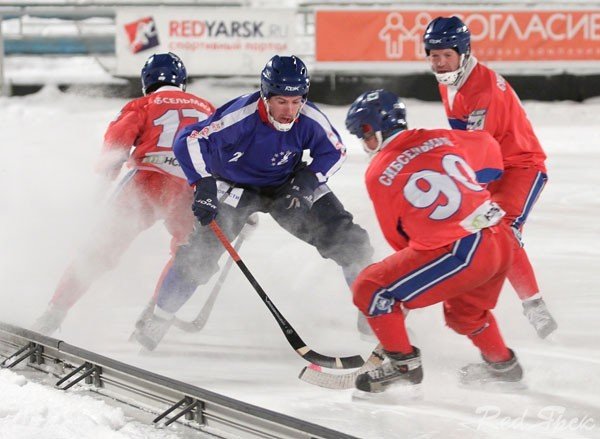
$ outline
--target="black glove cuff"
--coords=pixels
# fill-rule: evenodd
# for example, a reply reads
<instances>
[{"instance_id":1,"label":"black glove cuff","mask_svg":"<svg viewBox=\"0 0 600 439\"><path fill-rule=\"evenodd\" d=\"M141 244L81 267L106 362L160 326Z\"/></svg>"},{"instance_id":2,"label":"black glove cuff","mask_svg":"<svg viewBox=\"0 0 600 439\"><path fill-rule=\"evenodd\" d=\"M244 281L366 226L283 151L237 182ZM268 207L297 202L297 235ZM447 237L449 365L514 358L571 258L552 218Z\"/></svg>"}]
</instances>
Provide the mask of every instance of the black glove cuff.
<instances>
[{"instance_id":1,"label":"black glove cuff","mask_svg":"<svg viewBox=\"0 0 600 439\"><path fill-rule=\"evenodd\" d=\"M217 196L217 189L216 180L213 176L209 176L199 179L201 180L196 181L195 186L195 193L200 193L204 195L208 196L216 200Z\"/></svg>"},{"instance_id":2,"label":"black glove cuff","mask_svg":"<svg viewBox=\"0 0 600 439\"><path fill-rule=\"evenodd\" d=\"M295 174L292 180L293 184L298 186L304 190L311 193L321 184L318 179L314 172L313 172L307 168L303 168Z\"/></svg>"}]
</instances>

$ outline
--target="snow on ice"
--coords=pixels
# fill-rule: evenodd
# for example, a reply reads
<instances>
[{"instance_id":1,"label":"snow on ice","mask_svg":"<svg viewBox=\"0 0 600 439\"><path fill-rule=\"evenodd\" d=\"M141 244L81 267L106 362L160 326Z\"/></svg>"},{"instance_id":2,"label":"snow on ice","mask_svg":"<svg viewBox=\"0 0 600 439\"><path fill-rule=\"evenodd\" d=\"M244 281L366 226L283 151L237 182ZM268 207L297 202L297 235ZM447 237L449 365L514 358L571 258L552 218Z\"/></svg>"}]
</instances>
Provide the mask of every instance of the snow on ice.
<instances>
[{"instance_id":1,"label":"snow on ice","mask_svg":"<svg viewBox=\"0 0 600 439\"><path fill-rule=\"evenodd\" d=\"M195 335L172 329L154 353L141 356L138 346L127 341L136 318L151 295L161 268L169 256L169 238L161 223L155 225L135 241L114 270L99 279L69 314L56 338L121 361L245 401L364 438L427 437L434 438L564 438L600 438L600 355L598 273L600 250L600 173L596 172L600 157L600 99L583 102L525 102L525 107L548 154L549 182L529 220L524 235L545 298L560 326L551 340L540 341L523 316L519 299L507 283L495 313L508 344L517 352L525 370L527 389L508 393L495 393L459 388L455 371L466 363L480 360L471 342L445 328L440 306L412 312L409 320L413 341L423 352L425 375L422 398L390 405L352 401L351 391L332 391L311 386L296 379L305 362L291 350L268 311L243 276L233 267L205 330ZM26 327L43 311L65 266L85 240L102 208L103 184L92 170L105 127L126 101L122 99L85 96L48 87L33 96L1 98L0 217L1 261L0 320ZM258 230L244 244L239 254L277 306L312 349L337 355L368 354L375 343L361 340L355 330L356 314L341 272L334 263L321 259L314 249L288 235L263 214ZM0 370L0 438L165 437L172 433L135 424L117 408L72 391L63 394L9 372ZM346 207L369 232L379 259L391 252L381 236L362 181L367 159L357 141L344 130L345 107L322 106L349 146L349 156L344 166L329 182ZM441 104L407 100L410 127L447 127ZM193 83L190 90L219 104L248 90L220 86L215 80ZM192 318L200 308L211 284L199 290L180 312L180 318Z\"/></svg>"}]
</instances>

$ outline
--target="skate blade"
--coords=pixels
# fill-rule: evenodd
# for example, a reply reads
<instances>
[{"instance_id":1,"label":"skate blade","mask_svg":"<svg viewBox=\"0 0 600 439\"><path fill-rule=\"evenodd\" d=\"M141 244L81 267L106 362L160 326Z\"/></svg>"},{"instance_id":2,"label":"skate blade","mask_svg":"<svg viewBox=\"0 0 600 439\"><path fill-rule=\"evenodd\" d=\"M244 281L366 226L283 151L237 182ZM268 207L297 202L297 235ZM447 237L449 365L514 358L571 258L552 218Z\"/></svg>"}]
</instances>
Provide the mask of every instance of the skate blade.
<instances>
[{"instance_id":1,"label":"skate blade","mask_svg":"<svg viewBox=\"0 0 600 439\"><path fill-rule=\"evenodd\" d=\"M497 393L512 393L521 392L528 389L527 385L524 381L512 382L494 381L496 382L486 382L460 383L460 387L467 389L483 391Z\"/></svg>"},{"instance_id":2,"label":"skate blade","mask_svg":"<svg viewBox=\"0 0 600 439\"><path fill-rule=\"evenodd\" d=\"M136 342L136 338L137 330L134 329L131 333L128 339L128 342Z\"/></svg>"},{"instance_id":3,"label":"skate blade","mask_svg":"<svg viewBox=\"0 0 600 439\"><path fill-rule=\"evenodd\" d=\"M141 335L138 330L134 330L129 339L129 342L138 345L140 349L139 348L138 355L149 355L153 353L157 348L158 344L154 345L150 342L148 340L145 336Z\"/></svg>"},{"instance_id":4,"label":"skate blade","mask_svg":"<svg viewBox=\"0 0 600 439\"><path fill-rule=\"evenodd\" d=\"M552 339L556 333L556 331L558 327L556 323L553 323L538 331L536 331L539 338L542 340L552 341Z\"/></svg>"},{"instance_id":5,"label":"skate blade","mask_svg":"<svg viewBox=\"0 0 600 439\"><path fill-rule=\"evenodd\" d=\"M352 400L356 402L366 402L374 404L391 405L397 405L412 401L419 401L424 399L422 384L414 385L399 384L388 387L385 391L377 393L363 391L356 389L353 391Z\"/></svg>"}]
</instances>

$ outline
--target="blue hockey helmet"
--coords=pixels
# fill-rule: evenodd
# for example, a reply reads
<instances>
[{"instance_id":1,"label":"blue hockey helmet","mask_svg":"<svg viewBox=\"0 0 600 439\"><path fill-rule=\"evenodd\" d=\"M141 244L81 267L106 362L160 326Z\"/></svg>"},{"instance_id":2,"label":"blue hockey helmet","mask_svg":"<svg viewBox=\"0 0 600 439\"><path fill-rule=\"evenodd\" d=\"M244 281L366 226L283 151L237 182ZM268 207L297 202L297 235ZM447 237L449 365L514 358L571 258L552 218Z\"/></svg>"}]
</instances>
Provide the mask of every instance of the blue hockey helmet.
<instances>
[{"instance_id":1,"label":"blue hockey helmet","mask_svg":"<svg viewBox=\"0 0 600 439\"><path fill-rule=\"evenodd\" d=\"M276 55L268 61L261 74L261 96L266 99L276 95L291 96L301 96L306 99L309 90L310 80L307 69L303 61L299 58L295 56L280 56Z\"/></svg>"},{"instance_id":2,"label":"blue hockey helmet","mask_svg":"<svg viewBox=\"0 0 600 439\"><path fill-rule=\"evenodd\" d=\"M187 74L186 69L181 59L173 53L166 53L154 54L148 58L141 71L142 90L145 95L154 91L162 85L173 85L178 87L185 91L187 80Z\"/></svg>"},{"instance_id":3,"label":"blue hockey helmet","mask_svg":"<svg viewBox=\"0 0 600 439\"><path fill-rule=\"evenodd\" d=\"M351 105L346 116L345 124L349 132L363 141L363 147L368 154L374 154L380 150L384 140L394 134L407 128L406 115L406 107L402 100L395 94L386 90L380 89L362 93ZM365 136L368 132L373 132L379 141L376 149L368 148L364 142Z\"/></svg>"},{"instance_id":4,"label":"blue hockey helmet","mask_svg":"<svg viewBox=\"0 0 600 439\"><path fill-rule=\"evenodd\" d=\"M457 51L459 55L469 56L471 50L470 41L470 32L466 25L456 16L450 17L438 17L431 21L427 27L423 37L426 54L429 55L430 50L445 49L453 49Z\"/></svg>"}]
</instances>

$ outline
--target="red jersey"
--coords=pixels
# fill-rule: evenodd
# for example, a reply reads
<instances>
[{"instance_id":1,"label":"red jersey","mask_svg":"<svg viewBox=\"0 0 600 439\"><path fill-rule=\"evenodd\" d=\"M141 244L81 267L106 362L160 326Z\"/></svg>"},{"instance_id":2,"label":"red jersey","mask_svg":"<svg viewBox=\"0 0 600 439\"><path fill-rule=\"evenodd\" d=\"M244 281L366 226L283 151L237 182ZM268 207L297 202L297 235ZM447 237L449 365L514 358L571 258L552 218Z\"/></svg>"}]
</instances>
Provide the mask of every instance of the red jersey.
<instances>
[{"instance_id":1,"label":"red jersey","mask_svg":"<svg viewBox=\"0 0 600 439\"><path fill-rule=\"evenodd\" d=\"M528 168L533 167L545 173L546 169L544 164L546 156L518 97L510 85L502 76L478 62L475 58L471 57L468 62L464 76L456 86L447 86L439 84L440 93L450 125L453 129L472 130L484 130L490 133L500 144L505 168Z\"/></svg>"},{"instance_id":2,"label":"red jersey","mask_svg":"<svg viewBox=\"0 0 600 439\"><path fill-rule=\"evenodd\" d=\"M172 145L178 131L185 126L205 119L216 110L211 103L192 94L184 92L174 86L163 86L155 92L132 101L125 105L115 120L111 122L105 134L101 157L97 167L100 172L104 173L111 179L117 176L123 163L127 160L130 167L145 170L154 171L186 179L172 151ZM130 153L132 145L135 149Z\"/></svg>"},{"instance_id":3,"label":"red jersey","mask_svg":"<svg viewBox=\"0 0 600 439\"><path fill-rule=\"evenodd\" d=\"M470 132L440 129L432 130L405 130L385 141L383 149L375 156L366 172L366 185L384 236L392 247L397 251L408 246L418 250L427 250L442 247L483 228L492 226L499 222L504 212L491 202L490 193L478 182L486 182L499 177L503 169L500 148L495 139L486 132Z\"/></svg>"}]
</instances>

